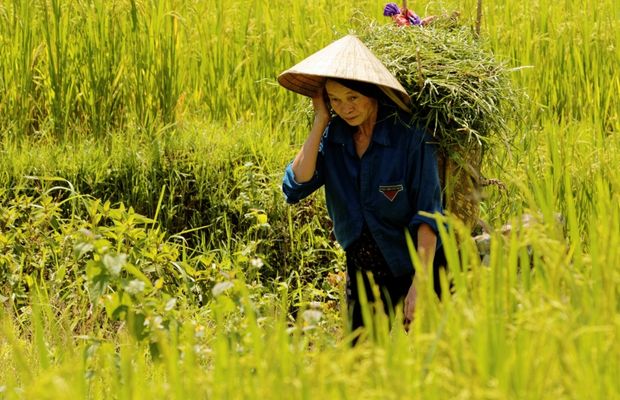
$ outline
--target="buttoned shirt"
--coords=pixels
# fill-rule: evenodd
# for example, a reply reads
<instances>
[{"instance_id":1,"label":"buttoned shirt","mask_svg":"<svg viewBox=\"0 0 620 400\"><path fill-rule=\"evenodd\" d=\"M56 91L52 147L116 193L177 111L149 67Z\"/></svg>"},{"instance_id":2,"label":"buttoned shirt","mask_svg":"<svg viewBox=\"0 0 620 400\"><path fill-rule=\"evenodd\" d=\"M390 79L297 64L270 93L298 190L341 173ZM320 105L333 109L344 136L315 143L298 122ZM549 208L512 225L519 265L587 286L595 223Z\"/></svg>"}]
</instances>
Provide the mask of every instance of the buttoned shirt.
<instances>
[{"instance_id":1,"label":"buttoned shirt","mask_svg":"<svg viewBox=\"0 0 620 400\"><path fill-rule=\"evenodd\" d=\"M406 124L400 116L392 111L381 110L374 128L370 144L361 158L357 155L353 138L354 128L338 117L334 117L324 131L319 150L315 172L310 181L301 183L295 181L291 163L286 167L282 187L288 203L297 203L324 185L327 209L334 226L334 235L344 250L359 237L365 222L379 247L393 275L397 277L414 272L403 229L408 228L415 239L420 224L426 223L437 233L437 225L434 218L420 214L421 210L429 214L442 213L441 191L437 165L436 145L431 137L418 127Z\"/></svg>"}]
</instances>

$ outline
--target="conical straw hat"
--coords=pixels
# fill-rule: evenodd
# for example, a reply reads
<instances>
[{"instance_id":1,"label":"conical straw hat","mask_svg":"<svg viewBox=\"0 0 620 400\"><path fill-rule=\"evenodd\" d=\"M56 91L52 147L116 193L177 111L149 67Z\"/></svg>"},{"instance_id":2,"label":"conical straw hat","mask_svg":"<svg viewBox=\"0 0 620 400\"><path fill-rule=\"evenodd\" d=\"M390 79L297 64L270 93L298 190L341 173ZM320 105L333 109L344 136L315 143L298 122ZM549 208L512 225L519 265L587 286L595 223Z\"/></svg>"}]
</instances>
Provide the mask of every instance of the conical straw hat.
<instances>
[{"instance_id":1,"label":"conical straw hat","mask_svg":"<svg viewBox=\"0 0 620 400\"><path fill-rule=\"evenodd\" d=\"M282 73L278 77L278 81L283 87L300 94L311 97L318 93L323 87L327 78L340 78L360 81L375 84L397 105L404 110L409 112L408 104L410 99L405 89L373 53L356 37L352 35L347 35L306 58L296 65Z\"/></svg>"}]
</instances>

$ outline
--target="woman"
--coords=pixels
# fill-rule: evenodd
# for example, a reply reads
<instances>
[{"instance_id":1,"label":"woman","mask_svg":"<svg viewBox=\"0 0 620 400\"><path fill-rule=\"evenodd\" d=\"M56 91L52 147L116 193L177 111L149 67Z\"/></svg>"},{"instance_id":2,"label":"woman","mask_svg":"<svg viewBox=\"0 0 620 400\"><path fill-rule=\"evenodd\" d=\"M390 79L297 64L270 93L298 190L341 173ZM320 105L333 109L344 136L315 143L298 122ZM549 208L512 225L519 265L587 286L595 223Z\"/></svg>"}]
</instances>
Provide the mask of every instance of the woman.
<instances>
[{"instance_id":1,"label":"woman","mask_svg":"<svg viewBox=\"0 0 620 400\"><path fill-rule=\"evenodd\" d=\"M283 190L289 203L296 203L324 185L328 212L334 224L335 236L345 251L347 263L347 300L351 316L351 330L364 326L359 298L358 274L370 301L378 301L371 294L368 276L379 286L384 310L391 314L395 306L404 300L404 321L406 328L413 317L417 301L418 286L414 280L414 271L406 242L405 228L415 237L417 251L423 266L432 266L438 244L435 220L419 213L440 213L442 209L435 147L421 129L406 124L407 116L396 107L405 108L406 93L397 81L360 41L351 36L347 36L282 74L278 80L286 87L303 94L299 87L306 85L306 92L314 90L311 96L314 110L314 122L308 137L294 160L287 166L283 182ZM326 56L337 60L326 67ZM315 68L312 59L318 59L322 66Z\"/></svg>"}]
</instances>

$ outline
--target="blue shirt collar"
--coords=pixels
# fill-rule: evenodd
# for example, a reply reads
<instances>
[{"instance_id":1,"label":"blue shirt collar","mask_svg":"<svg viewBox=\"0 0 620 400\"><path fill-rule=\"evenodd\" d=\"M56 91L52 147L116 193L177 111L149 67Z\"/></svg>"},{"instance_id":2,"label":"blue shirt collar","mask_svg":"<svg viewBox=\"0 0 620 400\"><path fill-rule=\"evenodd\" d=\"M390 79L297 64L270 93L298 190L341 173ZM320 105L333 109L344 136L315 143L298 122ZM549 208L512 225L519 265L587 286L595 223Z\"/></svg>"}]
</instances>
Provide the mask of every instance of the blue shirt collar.
<instances>
[{"instance_id":1,"label":"blue shirt collar","mask_svg":"<svg viewBox=\"0 0 620 400\"><path fill-rule=\"evenodd\" d=\"M395 118L394 111L390 109L380 108L376 123L373 132L372 142L389 147L393 141L390 134L394 134L393 129L389 129L389 126L395 123ZM347 146L353 146L352 134L354 133L356 128L349 125L339 117L336 116L331 122L332 126L330 130L329 140L334 143L341 144Z\"/></svg>"}]
</instances>

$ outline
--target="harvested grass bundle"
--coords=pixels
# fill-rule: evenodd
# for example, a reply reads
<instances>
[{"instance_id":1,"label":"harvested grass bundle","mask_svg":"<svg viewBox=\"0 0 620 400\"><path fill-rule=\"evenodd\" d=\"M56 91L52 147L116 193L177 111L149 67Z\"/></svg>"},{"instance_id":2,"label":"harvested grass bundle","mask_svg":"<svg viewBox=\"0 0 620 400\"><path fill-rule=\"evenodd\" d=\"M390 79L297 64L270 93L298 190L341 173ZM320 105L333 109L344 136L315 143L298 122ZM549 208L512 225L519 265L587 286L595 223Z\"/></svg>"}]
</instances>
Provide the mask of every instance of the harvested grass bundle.
<instances>
[{"instance_id":1,"label":"harvested grass bundle","mask_svg":"<svg viewBox=\"0 0 620 400\"><path fill-rule=\"evenodd\" d=\"M466 145L474 140L483 146L491 139L509 140L507 121L513 116L518 97L513 89L508 76L509 69L502 63L497 61L492 53L484 47L471 28L459 24L456 16L437 17L431 24L424 27L401 27L391 24L380 24L373 20L358 19L356 34L396 77L408 92L412 99L413 118L431 130L445 146Z\"/></svg>"},{"instance_id":2,"label":"harvested grass bundle","mask_svg":"<svg viewBox=\"0 0 620 400\"><path fill-rule=\"evenodd\" d=\"M492 53L485 48L472 29L459 23L457 14L436 17L433 22L425 26L400 27L393 24L381 24L363 17L358 18L354 32L373 52L396 77L412 98L412 121L428 128L440 145L440 173L444 190L445 207L472 229L478 219L480 194L479 187L482 182L480 170L484 152L491 146L510 143L509 121L517 115L519 96L512 86L508 76L509 70L504 63L498 62Z\"/></svg>"}]
</instances>

